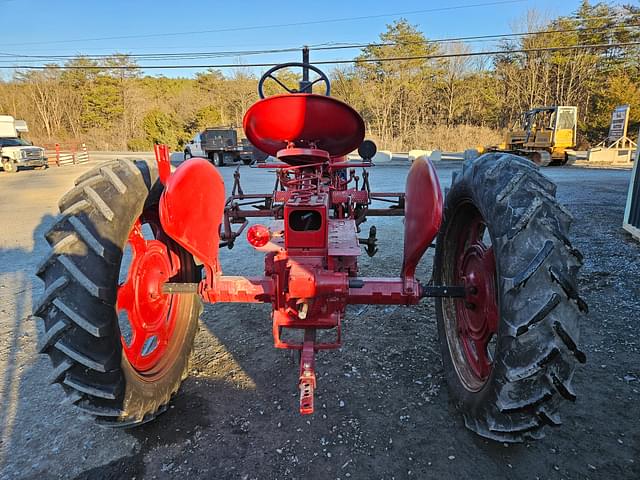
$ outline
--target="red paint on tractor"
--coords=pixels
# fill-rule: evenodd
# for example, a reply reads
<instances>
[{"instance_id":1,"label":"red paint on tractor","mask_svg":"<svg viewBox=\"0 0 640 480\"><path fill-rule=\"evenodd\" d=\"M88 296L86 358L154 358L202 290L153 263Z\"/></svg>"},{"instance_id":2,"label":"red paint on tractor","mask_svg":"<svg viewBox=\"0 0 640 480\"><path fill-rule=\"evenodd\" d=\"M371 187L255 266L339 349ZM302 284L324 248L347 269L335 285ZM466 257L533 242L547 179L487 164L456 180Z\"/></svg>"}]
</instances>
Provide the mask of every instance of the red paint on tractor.
<instances>
[{"instance_id":1,"label":"red paint on tractor","mask_svg":"<svg viewBox=\"0 0 640 480\"><path fill-rule=\"evenodd\" d=\"M352 107L334 98L321 95L299 93L278 95L263 99L255 103L246 113L243 120L244 131L251 143L262 151L274 156L281 150L290 146L302 148L315 148L324 150L332 157L343 156L355 150L363 142L365 130L364 123L360 116Z\"/></svg>"},{"instance_id":2,"label":"red paint on tractor","mask_svg":"<svg viewBox=\"0 0 640 480\"><path fill-rule=\"evenodd\" d=\"M454 280L458 285L464 285L468 294L464 299L456 300L455 305L458 320L459 338L462 345L466 360L474 374L482 382L486 381L490 374L493 366L489 345L492 339L497 333L499 321L499 308L497 302L496 269L495 258L492 246L486 245L483 240L483 234L486 228L478 211L476 217L471 221L468 229L462 232Z\"/></svg>"},{"instance_id":3,"label":"red paint on tractor","mask_svg":"<svg viewBox=\"0 0 640 480\"><path fill-rule=\"evenodd\" d=\"M405 199L404 255L401 273L402 278L408 281L406 288L410 288L410 281L414 279L416 267L426 250L430 246L438 231L442 220L443 198L436 171L431 161L423 157L419 157L413 163L407 177Z\"/></svg>"},{"instance_id":4,"label":"red paint on tractor","mask_svg":"<svg viewBox=\"0 0 640 480\"><path fill-rule=\"evenodd\" d=\"M213 274L211 279L205 279L200 286L200 294L205 301L211 303L268 303L272 302L274 291L274 286L271 278L263 277L227 276L220 275L218 272Z\"/></svg>"},{"instance_id":5,"label":"red paint on tractor","mask_svg":"<svg viewBox=\"0 0 640 480\"><path fill-rule=\"evenodd\" d=\"M162 184L165 185L171 174L170 152L168 145L154 144L154 152L156 160L158 165L159 177Z\"/></svg>"},{"instance_id":6,"label":"red paint on tractor","mask_svg":"<svg viewBox=\"0 0 640 480\"><path fill-rule=\"evenodd\" d=\"M213 165L203 158L193 158L186 161L176 169L166 182L164 191L160 200L160 218L162 226L166 233L184 248L205 264L211 271L216 271L218 267L219 238L218 231L224 209L225 191L222 177Z\"/></svg>"},{"instance_id":7,"label":"red paint on tractor","mask_svg":"<svg viewBox=\"0 0 640 480\"><path fill-rule=\"evenodd\" d=\"M367 277L357 279L363 282L360 288L349 288L348 304L373 304L396 305L406 305L417 304L420 300L421 296L419 283L414 279L409 280L408 286L411 288L406 288L407 282L400 278L372 277Z\"/></svg>"},{"instance_id":8,"label":"red paint on tractor","mask_svg":"<svg viewBox=\"0 0 640 480\"><path fill-rule=\"evenodd\" d=\"M178 257L170 255L166 245L159 240L147 240L143 237L141 220L137 220L130 231L127 242L131 249L132 257L125 282L117 289L117 310L126 312L131 331L131 338L128 343L122 337L122 346L127 359L138 372L150 371L161 359L173 334L175 326L176 309L171 306L181 300L176 297L162 293L162 285L179 270Z\"/></svg>"},{"instance_id":9,"label":"red paint on tractor","mask_svg":"<svg viewBox=\"0 0 640 480\"><path fill-rule=\"evenodd\" d=\"M305 415L314 413L314 391L316 386L315 363L316 329L307 329L305 331L303 347L301 352L300 359L299 389L300 391L300 413Z\"/></svg>"}]
</instances>

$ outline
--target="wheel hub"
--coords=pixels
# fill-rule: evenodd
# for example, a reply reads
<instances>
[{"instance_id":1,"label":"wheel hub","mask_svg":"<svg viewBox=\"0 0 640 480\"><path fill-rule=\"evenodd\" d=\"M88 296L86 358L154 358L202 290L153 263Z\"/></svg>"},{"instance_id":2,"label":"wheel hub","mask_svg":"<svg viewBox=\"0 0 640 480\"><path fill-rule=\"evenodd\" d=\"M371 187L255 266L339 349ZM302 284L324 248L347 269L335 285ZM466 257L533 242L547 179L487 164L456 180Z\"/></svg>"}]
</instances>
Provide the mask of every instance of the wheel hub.
<instances>
[{"instance_id":1,"label":"wheel hub","mask_svg":"<svg viewBox=\"0 0 640 480\"><path fill-rule=\"evenodd\" d=\"M466 362L474 375L480 382L485 382L491 371L493 362L492 353L489 347L491 341L497 332L499 317L495 279L496 275L495 259L492 246L486 247L473 228L470 240L462 243L467 247L462 249L458 259L456 275L459 282L465 286L467 293L466 298L456 301L456 306L458 334Z\"/></svg>"},{"instance_id":2,"label":"wheel hub","mask_svg":"<svg viewBox=\"0 0 640 480\"><path fill-rule=\"evenodd\" d=\"M128 243L132 250L132 258L125 282L119 286L117 296L117 311L126 313L131 329L131 340L127 342L121 337L124 352L132 366L139 371L148 371L160 361L173 334L175 326L175 315L171 309L171 295L162 293L162 286L172 275L171 259L166 245L158 240L146 240L142 233L141 221L137 220L128 237Z\"/></svg>"}]
</instances>

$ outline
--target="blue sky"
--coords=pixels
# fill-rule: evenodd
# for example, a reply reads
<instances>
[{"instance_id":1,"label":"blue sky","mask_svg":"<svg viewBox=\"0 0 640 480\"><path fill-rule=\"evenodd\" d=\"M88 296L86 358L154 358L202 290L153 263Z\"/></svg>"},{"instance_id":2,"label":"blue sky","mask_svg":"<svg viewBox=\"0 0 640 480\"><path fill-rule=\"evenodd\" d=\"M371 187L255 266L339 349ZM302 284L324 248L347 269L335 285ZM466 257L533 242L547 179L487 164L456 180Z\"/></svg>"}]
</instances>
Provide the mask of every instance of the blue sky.
<instances>
[{"instance_id":1,"label":"blue sky","mask_svg":"<svg viewBox=\"0 0 640 480\"><path fill-rule=\"evenodd\" d=\"M402 16L414 24L429 38L436 39L451 37L507 33L514 31L514 26L531 8L550 18L571 13L579 6L579 0L526 0L494 5L417 13L406 12L488 3L493 0L453 0L448 2L417 0L376 1L318 0L304 2L288 0L267 1L139 0L134 1L108 0L99 1L91 0L0 0L0 19L14 18L16 28L0 36L0 53L57 55L125 53L169 53L297 47L332 42L358 43L375 41L388 23ZM189 63L273 63L299 60L299 53L287 53L189 61ZM262 26L374 15L385 15L375 18L341 21L320 24L224 31L215 30ZM357 56L358 50L312 52L312 60L327 60ZM197 70L147 70L148 74L174 76L192 76ZM92 40L107 37L154 35L159 33L177 33L169 36ZM490 49L491 43L474 44L474 49ZM20 31L19 22L24 22L24 32ZM6 77L12 72L4 68L3 73ZM211 31L207 33L193 33L203 30ZM11 65L5 61L0 66Z\"/></svg>"}]
</instances>

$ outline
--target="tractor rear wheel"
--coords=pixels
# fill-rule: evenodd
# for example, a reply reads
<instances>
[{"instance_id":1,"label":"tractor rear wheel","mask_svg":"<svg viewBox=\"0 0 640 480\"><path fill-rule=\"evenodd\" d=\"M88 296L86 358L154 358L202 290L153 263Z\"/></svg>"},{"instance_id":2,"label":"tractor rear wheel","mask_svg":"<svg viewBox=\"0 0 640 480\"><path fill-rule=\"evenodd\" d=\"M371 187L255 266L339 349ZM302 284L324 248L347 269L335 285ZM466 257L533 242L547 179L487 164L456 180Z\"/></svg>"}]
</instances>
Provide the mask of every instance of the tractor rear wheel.
<instances>
[{"instance_id":1,"label":"tractor rear wheel","mask_svg":"<svg viewBox=\"0 0 640 480\"><path fill-rule=\"evenodd\" d=\"M158 180L157 165L143 161L119 160L102 165L80 177L74 188L59 201L61 216L45 236L52 248L50 254L42 263L37 273L45 282L43 298L34 307L34 314L44 321L45 332L39 346L40 352L48 354L53 364L50 381L61 385L72 403L107 426L133 426L149 421L163 411L187 374L188 362L201 308L197 295L177 296L162 294L161 285L166 281L198 282L199 274L192 256L164 234L158 218L158 202L162 187Z\"/></svg>"},{"instance_id":2,"label":"tractor rear wheel","mask_svg":"<svg viewBox=\"0 0 640 480\"><path fill-rule=\"evenodd\" d=\"M555 185L544 177L528 160L509 154L491 153L465 164L461 174L455 175L445 201L444 219L437 242L434 266L435 285L465 285L468 295L461 299L444 298L435 300L443 363L451 400L462 411L466 426L482 436L502 442L515 442L542 437L544 425L560 425L558 407L565 400L576 400L571 383L577 363L585 363L585 354L578 349L579 324L587 311L587 306L577 293L576 277L583 257L566 239L572 217L555 199Z\"/></svg>"}]
</instances>

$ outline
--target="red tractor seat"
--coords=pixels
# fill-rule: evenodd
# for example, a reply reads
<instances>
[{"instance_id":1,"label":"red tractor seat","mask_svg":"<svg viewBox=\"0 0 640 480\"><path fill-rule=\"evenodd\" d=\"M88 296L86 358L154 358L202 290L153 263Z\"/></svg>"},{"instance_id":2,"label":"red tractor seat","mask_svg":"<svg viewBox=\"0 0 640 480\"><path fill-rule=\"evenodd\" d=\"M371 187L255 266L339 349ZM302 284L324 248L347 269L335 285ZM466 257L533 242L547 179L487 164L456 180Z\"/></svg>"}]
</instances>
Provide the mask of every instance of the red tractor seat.
<instances>
[{"instance_id":1,"label":"red tractor seat","mask_svg":"<svg viewBox=\"0 0 640 480\"><path fill-rule=\"evenodd\" d=\"M348 105L331 97L322 95L297 93L277 95L260 100L250 107L244 116L243 125L246 136L253 145L267 154L278 157L287 163L287 155L277 155L279 151L289 148L312 149L324 150L331 157L343 156L358 148L364 139L365 129L364 122L358 113ZM299 156L296 160L294 155L290 159L296 163L305 163Z\"/></svg>"}]
</instances>

